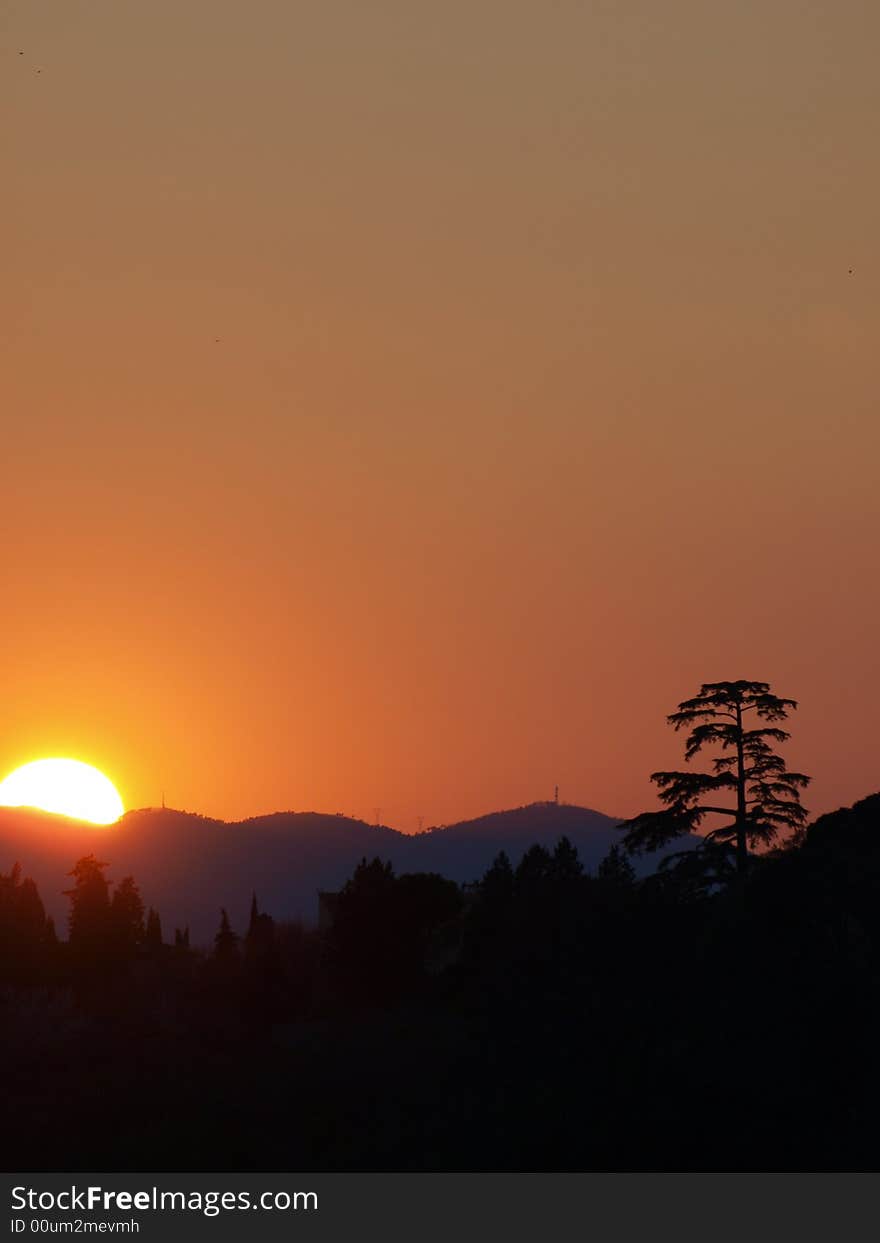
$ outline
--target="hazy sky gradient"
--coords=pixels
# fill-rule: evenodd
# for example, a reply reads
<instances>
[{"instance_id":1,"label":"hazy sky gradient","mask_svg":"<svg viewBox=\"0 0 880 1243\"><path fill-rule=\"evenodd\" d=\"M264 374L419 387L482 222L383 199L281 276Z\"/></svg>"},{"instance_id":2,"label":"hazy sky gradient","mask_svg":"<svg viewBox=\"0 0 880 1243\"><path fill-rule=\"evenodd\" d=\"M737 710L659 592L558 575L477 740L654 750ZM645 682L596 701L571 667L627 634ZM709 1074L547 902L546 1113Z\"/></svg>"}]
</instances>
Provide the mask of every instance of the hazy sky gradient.
<instances>
[{"instance_id":1,"label":"hazy sky gradient","mask_svg":"<svg viewBox=\"0 0 880 1243\"><path fill-rule=\"evenodd\" d=\"M818 811L878 790L878 386L880 10L873 2L448 0L442 5L383 0L22 0L0 4L4 273L0 287L4 569L0 770L42 755L68 754L96 763L117 781L128 806L169 803L230 818L282 808L353 811L406 829L553 795L623 815L652 802L648 772L679 763L681 745L663 716L707 679L757 677L803 702L786 756L817 778L805 802Z\"/></svg>"}]
</instances>

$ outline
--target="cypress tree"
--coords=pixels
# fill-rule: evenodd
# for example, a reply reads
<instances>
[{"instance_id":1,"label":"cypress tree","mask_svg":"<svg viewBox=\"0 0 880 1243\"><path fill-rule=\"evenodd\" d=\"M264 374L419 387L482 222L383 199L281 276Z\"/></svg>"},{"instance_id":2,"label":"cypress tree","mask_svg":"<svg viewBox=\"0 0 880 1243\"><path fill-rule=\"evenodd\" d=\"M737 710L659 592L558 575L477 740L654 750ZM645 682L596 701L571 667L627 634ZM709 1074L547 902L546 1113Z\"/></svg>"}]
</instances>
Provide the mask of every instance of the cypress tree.
<instances>
[{"instance_id":1,"label":"cypress tree","mask_svg":"<svg viewBox=\"0 0 880 1243\"><path fill-rule=\"evenodd\" d=\"M150 907L147 916L143 944L152 953L160 952L163 946L163 938L160 918L157 911Z\"/></svg>"}]
</instances>

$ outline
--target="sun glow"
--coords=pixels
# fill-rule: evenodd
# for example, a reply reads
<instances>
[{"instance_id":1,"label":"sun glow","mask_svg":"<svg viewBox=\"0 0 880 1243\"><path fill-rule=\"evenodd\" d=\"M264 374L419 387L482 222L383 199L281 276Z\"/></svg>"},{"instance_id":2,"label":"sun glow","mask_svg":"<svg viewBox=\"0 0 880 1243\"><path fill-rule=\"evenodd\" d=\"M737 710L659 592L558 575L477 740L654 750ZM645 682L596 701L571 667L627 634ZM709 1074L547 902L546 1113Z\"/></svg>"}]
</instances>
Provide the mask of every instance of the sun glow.
<instances>
[{"instance_id":1,"label":"sun glow","mask_svg":"<svg viewBox=\"0 0 880 1243\"><path fill-rule=\"evenodd\" d=\"M0 806L34 808L101 825L113 823L124 813L122 799L111 781L93 766L71 759L53 758L38 760L21 766L0 782Z\"/></svg>"}]
</instances>

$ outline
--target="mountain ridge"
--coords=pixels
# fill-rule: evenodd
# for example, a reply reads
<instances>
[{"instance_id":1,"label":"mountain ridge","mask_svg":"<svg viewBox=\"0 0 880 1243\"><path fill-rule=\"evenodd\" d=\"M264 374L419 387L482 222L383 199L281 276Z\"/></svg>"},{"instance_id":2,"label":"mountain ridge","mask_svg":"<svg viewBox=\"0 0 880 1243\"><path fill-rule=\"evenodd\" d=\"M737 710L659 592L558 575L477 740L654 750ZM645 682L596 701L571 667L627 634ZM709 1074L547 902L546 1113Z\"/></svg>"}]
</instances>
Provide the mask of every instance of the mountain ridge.
<instances>
[{"instance_id":1,"label":"mountain ridge","mask_svg":"<svg viewBox=\"0 0 880 1243\"><path fill-rule=\"evenodd\" d=\"M257 892L261 907L277 918L315 922L318 889L339 889L362 858L378 856L391 862L397 872L434 871L460 882L477 880L502 849L515 864L529 846L537 842L552 848L563 834L574 843L586 868L592 870L620 838L615 817L573 804L536 803L484 815L411 835L343 815L315 812L277 812L232 822L171 808L134 809L109 826L97 826L27 809L0 808L0 872L18 862L37 884L47 910L63 928L67 910L67 874L77 858L93 852L107 862L111 882L133 874L146 904L159 910L167 939L176 927L189 926L195 943L209 944L218 923L220 907L227 908L234 927L243 928L252 893ZM653 870L660 856L636 861L641 874Z\"/></svg>"}]
</instances>

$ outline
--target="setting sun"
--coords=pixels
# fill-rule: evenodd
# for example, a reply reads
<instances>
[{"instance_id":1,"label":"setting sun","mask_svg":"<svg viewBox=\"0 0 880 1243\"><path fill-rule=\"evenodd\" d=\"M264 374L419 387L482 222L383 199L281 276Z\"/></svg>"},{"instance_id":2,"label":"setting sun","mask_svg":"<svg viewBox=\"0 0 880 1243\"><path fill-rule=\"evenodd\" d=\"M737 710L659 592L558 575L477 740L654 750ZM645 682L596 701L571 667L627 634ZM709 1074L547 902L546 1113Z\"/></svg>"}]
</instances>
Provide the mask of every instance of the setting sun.
<instances>
[{"instance_id":1,"label":"setting sun","mask_svg":"<svg viewBox=\"0 0 880 1243\"><path fill-rule=\"evenodd\" d=\"M52 758L34 761L20 767L0 782L0 806L15 807L30 807L97 824L111 824L123 814L124 808L120 795L110 780L93 766L72 759Z\"/></svg>"}]
</instances>

